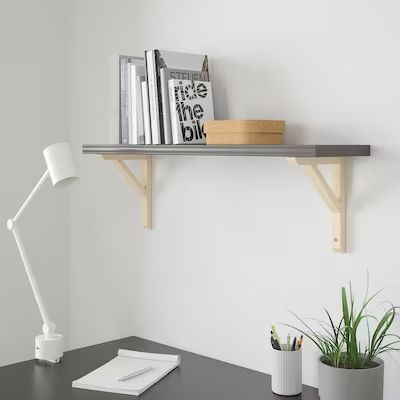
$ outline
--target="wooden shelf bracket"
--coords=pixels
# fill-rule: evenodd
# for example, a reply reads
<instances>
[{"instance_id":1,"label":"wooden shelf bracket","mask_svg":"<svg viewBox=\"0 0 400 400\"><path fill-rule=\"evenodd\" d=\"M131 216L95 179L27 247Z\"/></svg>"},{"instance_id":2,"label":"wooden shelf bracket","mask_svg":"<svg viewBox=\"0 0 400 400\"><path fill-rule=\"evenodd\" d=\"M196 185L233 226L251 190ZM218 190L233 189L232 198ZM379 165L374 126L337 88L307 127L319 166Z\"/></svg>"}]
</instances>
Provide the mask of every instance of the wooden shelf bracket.
<instances>
[{"instance_id":1,"label":"wooden shelf bracket","mask_svg":"<svg viewBox=\"0 0 400 400\"><path fill-rule=\"evenodd\" d=\"M370 156L370 145L257 145L251 146L229 145L209 145L205 146L193 145L83 145L83 153L99 155L105 160L111 160L119 170L132 188L138 193L141 205L142 223L145 228L152 229L152 164L154 156L165 155L183 156L187 155L204 156L255 156L288 158L289 164L303 167L307 175L331 214L331 246L333 250L342 253L346 252L346 161L347 157ZM125 162L129 160L138 160L140 164L140 173L134 173ZM332 175L330 179L325 178L320 169L322 165L329 167Z\"/></svg>"},{"instance_id":2,"label":"wooden shelf bracket","mask_svg":"<svg viewBox=\"0 0 400 400\"><path fill-rule=\"evenodd\" d=\"M141 204L141 215L143 228L152 229L152 156L129 156L107 155L100 156L105 160L112 160L117 168L121 173L129 184L138 194ZM140 176L138 177L133 173L124 160L139 160L140 166Z\"/></svg>"},{"instance_id":3,"label":"wooden shelf bracket","mask_svg":"<svg viewBox=\"0 0 400 400\"><path fill-rule=\"evenodd\" d=\"M296 158L288 158L289 164L303 166L309 178L330 211L332 220L331 229L331 243L332 249L338 252L346 252L346 165L344 157L317 157L307 158L300 157ZM318 165L329 165L331 168L332 177L330 185L319 169Z\"/></svg>"}]
</instances>

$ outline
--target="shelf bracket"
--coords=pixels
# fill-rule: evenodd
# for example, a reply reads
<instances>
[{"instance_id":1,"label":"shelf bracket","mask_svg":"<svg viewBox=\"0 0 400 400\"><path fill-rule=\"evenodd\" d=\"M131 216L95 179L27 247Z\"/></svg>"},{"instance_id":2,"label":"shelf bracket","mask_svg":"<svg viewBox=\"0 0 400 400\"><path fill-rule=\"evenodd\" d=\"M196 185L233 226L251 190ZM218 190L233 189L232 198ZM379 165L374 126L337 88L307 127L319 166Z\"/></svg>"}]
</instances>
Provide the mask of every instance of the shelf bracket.
<instances>
[{"instance_id":1,"label":"shelf bracket","mask_svg":"<svg viewBox=\"0 0 400 400\"><path fill-rule=\"evenodd\" d=\"M311 182L318 192L331 213L332 222L331 229L331 245L333 250L339 252L346 252L346 167L345 158L341 157L315 157L307 158L300 157L296 158L288 158L289 164L303 166ZM319 170L319 165L329 165L331 168L332 177L330 185Z\"/></svg>"},{"instance_id":2,"label":"shelf bracket","mask_svg":"<svg viewBox=\"0 0 400 400\"><path fill-rule=\"evenodd\" d=\"M152 228L152 156L137 156L105 155L100 156L105 160L112 160L117 168L121 173L129 184L138 194L141 204L141 215L143 227L150 229ZM140 164L140 176L138 177L133 173L126 163L125 160L138 160Z\"/></svg>"}]
</instances>

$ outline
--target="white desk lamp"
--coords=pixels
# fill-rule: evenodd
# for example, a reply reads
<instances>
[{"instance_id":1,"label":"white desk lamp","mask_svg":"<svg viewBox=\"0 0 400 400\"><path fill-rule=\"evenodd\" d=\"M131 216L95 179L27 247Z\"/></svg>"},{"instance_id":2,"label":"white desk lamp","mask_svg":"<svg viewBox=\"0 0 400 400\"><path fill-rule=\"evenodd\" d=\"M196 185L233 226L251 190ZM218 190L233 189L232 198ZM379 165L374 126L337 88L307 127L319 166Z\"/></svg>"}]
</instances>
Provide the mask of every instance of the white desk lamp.
<instances>
[{"instance_id":1,"label":"white desk lamp","mask_svg":"<svg viewBox=\"0 0 400 400\"><path fill-rule=\"evenodd\" d=\"M43 321L42 330L43 333L35 337L35 356L37 359L44 360L54 363L58 362L63 354L64 344L63 335L55 333L56 324L51 321L35 279L29 259L19 233L17 222L27 206L39 190L50 177L53 187L65 180L77 177L72 158L70 148L68 143L59 143L48 146L43 152L44 157L47 165L47 169L20 208L15 217L7 221L7 228L12 231L16 242L37 303Z\"/></svg>"}]
</instances>

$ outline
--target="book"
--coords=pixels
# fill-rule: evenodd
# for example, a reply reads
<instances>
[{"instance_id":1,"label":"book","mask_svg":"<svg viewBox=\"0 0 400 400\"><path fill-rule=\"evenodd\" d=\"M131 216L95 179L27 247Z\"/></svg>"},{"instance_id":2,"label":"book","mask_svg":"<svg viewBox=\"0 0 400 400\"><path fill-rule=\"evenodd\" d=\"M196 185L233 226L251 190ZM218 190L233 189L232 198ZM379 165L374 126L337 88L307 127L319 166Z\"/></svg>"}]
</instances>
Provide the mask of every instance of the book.
<instances>
[{"instance_id":1,"label":"book","mask_svg":"<svg viewBox=\"0 0 400 400\"><path fill-rule=\"evenodd\" d=\"M147 82L142 80L141 84L142 92L143 114L144 122L145 144L152 144L151 132L150 121L150 115L149 106L148 93Z\"/></svg>"},{"instance_id":2,"label":"book","mask_svg":"<svg viewBox=\"0 0 400 400\"><path fill-rule=\"evenodd\" d=\"M180 356L175 355L148 353L120 349L117 356L107 363L84 376L72 382L72 387L82 389L99 391L138 396L160 380L178 366L180 365ZM142 370L145 368L150 368L147 372L136 376L132 378L121 381L121 378Z\"/></svg>"},{"instance_id":3,"label":"book","mask_svg":"<svg viewBox=\"0 0 400 400\"><path fill-rule=\"evenodd\" d=\"M129 92L128 88L130 83L128 82L129 76L128 70L130 67L130 63L129 58L121 55L119 60L120 66L120 105L119 132L120 130L119 139L119 144L129 144L129 109L128 111L129 98L128 100Z\"/></svg>"},{"instance_id":4,"label":"book","mask_svg":"<svg viewBox=\"0 0 400 400\"><path fill-rule=\"evenodd\" d=\"M212 91L211 82L169 79L169 90L170 108L172 132L173 144L202 144L206 143L206 135L204 131L204 122L215 119L214 118Z\"/></svg>"},{"instance_id":5,"label":"book","mask_svg":"<svg viewBox=\"0 0 400 400\"><path fill-rule=\"evenodd\" d=\"M140 57L126 56L119 56L119 90L120 98L119 105L120 103L119 124L119 143L124 144L135 143L138 141L133 138L133 130L137 123L140 123L132 109L135 100L132 94L133 89L137 92L133 85L136 84L136 78L132 78L132 76L136 76L140 72L135 70L140 67L141 80L145 80L144 59ZM139 90L140 96L141 99L141 90ZM139 104L135 103L135 108Z\"/></svg>"},{"instance_id":6,"label":"book","mask_svg":"<svg viewBox=\"0 0 400 400\"><path fill-rule=\"evenodd\" d=\"M145 52L146 72L146 76L148 84L148 88L150 111L152 138L153 144L166 144L166 139L164 133L164 124L162 103L161 90L161 82L160 71L162 68L181 69L197 71L206 71L208 74L208 59L207 55L203 55L160 50L151 50Z\"/></svg>"},{"instance_id":7,"label":"book","mask_svg":"<svg viewBox=\"0 0 400 400\"><path fill-rule=\"evenodd\" d=\"M132 117L132 80L131 65L130 60L128 64L127 81L127 93L126 97L127 101L127 105L128 127L128 133L127 131L128 138L128 142L126 143L130 144L132 139L132 124L133 126Z\"/></svg>"},{"instance_id":8,"label":"book","mask_svg":"<svg viewBox=\"0 0 400 400\"><path fill-rule=\"evenodd\" d=\"M145 71L144 64L140 63L131 64L130 84L131 85L130 98L129 96L131 109L129 115L129 144L145 144L144 129L143 111L142 100L142 93L141 82L145 80Z\"/></svg>"},{"instance_id":9,"label":"book","mask_svg":"<svg viewBox=\"0 0 400 400\"><path fill-rule=\"evenodd\" d=\"M172 131L170 113L168 85L168 79L177 79L195 81L209 81L209 76L208 71L199 71L187 70L168 68L161 68L160 73L161 92L164 135L165 139L165 144L172 144Z\"/></svg>"}]
</instances>

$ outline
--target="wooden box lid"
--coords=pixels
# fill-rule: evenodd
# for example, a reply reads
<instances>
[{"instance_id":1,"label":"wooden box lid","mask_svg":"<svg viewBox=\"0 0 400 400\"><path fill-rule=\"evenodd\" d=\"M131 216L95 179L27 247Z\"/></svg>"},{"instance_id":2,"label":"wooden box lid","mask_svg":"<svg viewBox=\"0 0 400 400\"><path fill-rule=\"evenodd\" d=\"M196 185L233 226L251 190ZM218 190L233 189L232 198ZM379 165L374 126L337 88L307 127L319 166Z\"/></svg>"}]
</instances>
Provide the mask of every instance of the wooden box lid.
<instances>
[{"instance_id":1,"label":"wooden box lid","mask_svg":"<svg viewBox=\"0 0 400 400\"><path fill-rule=\"evenodd\" d=\"M211 120L204 123L204 129L206 133L221 134L230 134L228 133L243 134L249 133L258 134L256 133L265 134L283 134L285 130L285 121L281 120Z\"/></svg>"}]
</instances>

